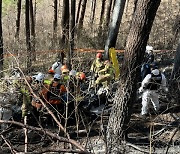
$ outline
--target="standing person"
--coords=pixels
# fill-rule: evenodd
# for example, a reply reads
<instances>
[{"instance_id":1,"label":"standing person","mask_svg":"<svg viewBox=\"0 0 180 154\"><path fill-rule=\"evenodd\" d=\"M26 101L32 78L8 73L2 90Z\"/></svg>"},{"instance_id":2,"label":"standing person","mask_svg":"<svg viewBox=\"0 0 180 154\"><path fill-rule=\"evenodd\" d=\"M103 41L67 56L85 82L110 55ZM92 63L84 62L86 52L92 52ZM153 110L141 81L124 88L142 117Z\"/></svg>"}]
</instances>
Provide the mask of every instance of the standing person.
<instances>
[{"instance_id":1,"label":"standing person","mask_svg":"<svg viewBox=\"0 0 180 154\"><path fill-rule=\"evenodd\" d=\"M23 118L28 115L28 112L32 110L32 104L31 106L32 96L30 90L28 86L25 81L23 81L20 86L20 91L23 97L22 106L21 105L22 114L22 118ZM30 85L32 82L32 78L29 76L28 76L25 78Z\"/></svg>"},{"instance_id":2,"label":"standing person","mask_svg":"<svg viewBox=\"0 0 180 154\"><path fill-rule=\"evenodd\" d=\"M96 56L96 58L93 62L90 69L92 79L90 85L91 83L90 87L94 87L95 83L95 81L98 77L98 72L104 68L104 64L102 58L102 53L97 53Z\"/></svg>"},{"instance_id":3,"label":"standing person","mask_svg":"<svg viewBox=\"0 0 180 154\"><path fill-rule=\"evenodd\" d=\"M99 69L100 71L103 67L104 69L104 64L102 58L102 53L97 53L96 56L96 58L93 62L91 66L90 71L96 75L94 76L97 76Z\"/></svg>"},{"instance_id":4,"label":"standing person","mask_svg":"<svg viewBox=\"0 0 180 154\"><path fill-rule=\"evenodd\" d=\"M143 80L139 89L139 93L142 93L142 104L141 115L144 119L146 117L148 113L148 109L149 101L151 101L156 112L158 112L158 111L160 107L159 102L159 98L158 90L161 88L166 91L167 91L166 84L166 79L164 75L164 74L161 73L156 64L155 63L152 67L152 71L150 75L149 73Z\"/></svg>"},{"instance_id":5,"label":"standing person","mask_svg":"<svg viewBox=\"0 0 180 154\"><path fill-rule=\"evenodd\" d=\"M154 58L153 47L148 45L146 46L145 57L145 63L146 63L150 64L154 62Z\"/></svg>"},{"instance_id":6,"label":"standing person","mask_svg":"<svg viewBox=\"0 0 180 154\"><path fill-rule=\"evenodd\" d=\"M146 75L151 73L151 65L154 61L153 47L148 45L147 44L146 48L144 60L144 63L142 64L141 71L141 79L143 80L146 76Z\"/></svg>"}]
</instances>

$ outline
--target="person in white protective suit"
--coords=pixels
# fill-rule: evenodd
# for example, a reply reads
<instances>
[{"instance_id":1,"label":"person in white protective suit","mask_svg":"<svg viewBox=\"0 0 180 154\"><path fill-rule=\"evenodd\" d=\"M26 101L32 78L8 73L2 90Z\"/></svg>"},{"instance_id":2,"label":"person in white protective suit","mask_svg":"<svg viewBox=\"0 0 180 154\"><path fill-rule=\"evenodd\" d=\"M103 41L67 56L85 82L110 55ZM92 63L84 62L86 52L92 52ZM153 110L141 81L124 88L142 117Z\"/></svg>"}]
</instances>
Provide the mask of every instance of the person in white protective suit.
<instances>
[{"instance_id":1,"label":"person in white protective suit","mask_svg":"<svg viewBox=\"0 0 180 154\"><path fill-rule=\"evenodd\" d=\"M167 87L166 86L166 79L164 75L159 70L156 64L154 64L154 66L152 68L151 74L148 74L143 80L139 89L139 93L142 93L142 104L141 115L143 118L147 116L148 112L148 109L149 101L151 101L156 112L158 113L159 107L160 109L159 100L158 96L159 98L158 90L161 88L166 91L168 91Z\"/></svg>"},{"instance_id":2,"label":"person in white protective suit","mask_svg":"<svg viewBox=\"0 0 180 154\"><path fill-rule=\"evenodd\" d=\"M43 81L45 77L46 76L42 73L38 73L37 75L32 76L32 78L36 81L40 83L40 82L44 82Z\"/></svg>"},{"instance_id":3,"label":"person in white protective suit","mask_svg":"<svg viewBox=\"0 0 180 154\"><path fill-rule=\"evenodd\" d=\"M146 47L145 56L145 60L144 58L145 63L150 64L154 62L154 58L153 47L148 45Z\"/></svg>"},{"instance_id":4,"label":"person in white protective suit","mask_svg":"<svg viewBox=\"0 0 180 154\"><path fill-rule=\"evenodd\" d=\"M61 75L62 74L61 69L62 65L60 61L58 61L54 63L48 71L48 72L53 74L57 74Z\"/></svg>"}]
</instances>

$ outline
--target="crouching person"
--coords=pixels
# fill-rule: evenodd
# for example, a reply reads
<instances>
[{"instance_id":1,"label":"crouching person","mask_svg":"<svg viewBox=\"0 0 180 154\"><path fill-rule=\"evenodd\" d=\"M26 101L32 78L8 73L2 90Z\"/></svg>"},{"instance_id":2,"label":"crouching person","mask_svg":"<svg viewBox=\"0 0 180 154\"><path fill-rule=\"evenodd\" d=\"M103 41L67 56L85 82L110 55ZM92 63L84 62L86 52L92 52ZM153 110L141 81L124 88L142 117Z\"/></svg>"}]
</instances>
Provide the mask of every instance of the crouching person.
<instances>
[{"instance_id":1,"label":"crouching person","mask_svg":"<svg viewBox=\"0 0 180 154\"><path fill-rule=\"evenodd\" d=\"M104 87L108 87L109 86L111 81L113 80L115 75L114 68L112 66L110 61L108 60L107 59L104 63L105 67L106 68L104 68L98 72L99 76L96 81L95 80L96 85L100 85L101 83Z\"/></svg>"}]
</instances>

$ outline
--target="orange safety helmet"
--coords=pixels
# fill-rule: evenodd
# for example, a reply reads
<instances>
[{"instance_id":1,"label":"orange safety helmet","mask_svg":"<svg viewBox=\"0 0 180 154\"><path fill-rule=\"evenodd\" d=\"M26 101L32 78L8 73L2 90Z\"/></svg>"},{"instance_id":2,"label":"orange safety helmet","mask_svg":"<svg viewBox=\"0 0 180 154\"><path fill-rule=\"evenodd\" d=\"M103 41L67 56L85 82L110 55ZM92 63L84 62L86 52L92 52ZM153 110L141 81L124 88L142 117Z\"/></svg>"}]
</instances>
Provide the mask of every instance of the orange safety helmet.
<instances>
[{"instance_id":1,"label":"orange safety helmet","mask_svg":"<svg viewBox=\"0 0 180 154\"><path fill-rule=\"evenodd\" d=\"M61 72L62 71L69 68L67 66L67 65L63 65L61 68Z\"/></svg>"},{"instance_id":2,"label":"orange safety helmet","mask_svg":"<svg viewBox=\"0 0 180 154\"><path fill-rule=\"evenodd\" d=\"M96 58L100 58L101 60L102 56L102 53L97 53L96 56Z\"/></svg>"},{"instance_id":3,"label":"orange safety helmet","mask_svg":"<svg viewBox=\"0 0 180 154\"><path fill-rule=\"evenodd\" d=\"M85 73L81 72L83 73L80 73L79 78L80 76L80 80L85 80L86 78L86 77Z\"/></svg>"},{"instance_id":4,"label":"orange safety helmet","mask_svg":"<svg viewBox=\"0 0 180 154\"><path fill-rule=\"evenodd\" d=\"M49 74L55 74L55 72L51 67L48 71Z\"/></svg>"}]
</instances>

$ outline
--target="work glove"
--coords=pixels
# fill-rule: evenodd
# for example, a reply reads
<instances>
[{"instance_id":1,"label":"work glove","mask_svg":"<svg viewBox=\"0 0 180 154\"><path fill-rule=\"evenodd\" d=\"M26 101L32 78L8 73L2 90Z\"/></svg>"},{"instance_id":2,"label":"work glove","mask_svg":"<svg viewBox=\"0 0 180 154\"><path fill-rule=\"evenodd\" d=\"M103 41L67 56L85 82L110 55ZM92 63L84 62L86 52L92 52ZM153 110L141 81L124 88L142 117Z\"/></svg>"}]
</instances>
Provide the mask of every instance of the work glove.
<instances>
[{"instance_id":1,"label":"work glove","mask_svg":"<svg viewBox=\"0 0 180 154\"><path fill-rule=\"evenodd\" d=\"M138 90L139 93L142 93L144 91L143 87L140 87Z\"/></svg>"}]
</instances>

